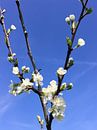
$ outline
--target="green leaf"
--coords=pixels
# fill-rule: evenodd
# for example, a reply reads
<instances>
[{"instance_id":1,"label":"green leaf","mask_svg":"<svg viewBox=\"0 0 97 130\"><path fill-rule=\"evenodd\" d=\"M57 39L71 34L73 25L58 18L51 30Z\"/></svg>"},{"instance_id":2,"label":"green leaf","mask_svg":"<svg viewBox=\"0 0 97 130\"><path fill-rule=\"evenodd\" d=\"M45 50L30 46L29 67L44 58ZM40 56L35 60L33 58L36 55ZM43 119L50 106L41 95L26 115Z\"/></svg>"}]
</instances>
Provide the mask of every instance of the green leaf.
<instances>
[{"instance_id":1,"label":"green leaf","mask_svg":"<svg viewBox=\"0 0 97 130\"><path fill-rule=\"evenodd\" d=\"M93 9L91 8L87 9L86 8L87 14L91 14L93 11Z\"/></svg>"},{"instance_id":2,"label":"green leaf","mask_svg":"<svg viewBox=\"0 0 97 130\"><path fill-rule=\"evenodd\" d=\"M65 82L60 88L61 91L64 91L65 90L67 85L66 84Z\"/></svg>"},{"instance_id":3,"label":"green leaf","mask_svg":"<svg viewBox=\"0 0 97 130\"><path fill-rule=\"evenodd\" d=\"M66 37L67 44L71 47L72 47L72 42L70 38L68 37Z\"/></svg>"},{"instance_id":4,"label":"green leaf","mask_svg":"<svg viewBox=\"0 0 97 130\"><path fill-rule=\"evenodd\" d=\"M68 90L72 89L73 85L72 83L71 83L67 85L66 89Z\"/></svg>"}]
</instances>

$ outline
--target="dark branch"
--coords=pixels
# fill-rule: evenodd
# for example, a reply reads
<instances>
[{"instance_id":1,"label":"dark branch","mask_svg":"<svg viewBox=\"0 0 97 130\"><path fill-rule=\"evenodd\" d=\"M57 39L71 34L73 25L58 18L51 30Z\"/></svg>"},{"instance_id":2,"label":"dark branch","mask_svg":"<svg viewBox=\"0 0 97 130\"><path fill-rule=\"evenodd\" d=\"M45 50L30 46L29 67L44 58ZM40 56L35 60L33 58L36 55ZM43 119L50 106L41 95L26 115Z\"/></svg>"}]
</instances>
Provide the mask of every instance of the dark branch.
<instances>
[{"instance_id":1,"label":"dark branch","mask_svg":"<svg viewBox=\"0 0 97 130\"><path fill-rule=\"evenodd\" d=\"M31 51L30 44L28 38L28 33L25 26L22 13L20 6L20 4L19 0L16 0L16 3L19 15L20 20L22 27L25 38L27 48L29 57L33 67L35 73L36 71L37 73L37 70L33 56Z\"/></svg>"},{"instance_id":2,"label":"dark branch","mask_svg":"<svg viewBox=\"0 0 97 130\"><path fill-rule=\"evenodd\" d=\"M19 16L21 23L23 31L25 37L26 43L27 48L29 57L30 59L35 73L39 72L38 71L35 64L34 58L33 58L30 46L28 38L28 34L25 26L24 23L22 12L20 6L20 4L19 0L16 0L16 2L18 10ZM43 103L43 99L41 95L39 95L39 96L43 110L44 116L46 123L48 122L48 117L45 104ZM33 91L37 91L35 90L33 89ZM41 89L40 86L39 88Z\"/></svg>"}]
</instances>

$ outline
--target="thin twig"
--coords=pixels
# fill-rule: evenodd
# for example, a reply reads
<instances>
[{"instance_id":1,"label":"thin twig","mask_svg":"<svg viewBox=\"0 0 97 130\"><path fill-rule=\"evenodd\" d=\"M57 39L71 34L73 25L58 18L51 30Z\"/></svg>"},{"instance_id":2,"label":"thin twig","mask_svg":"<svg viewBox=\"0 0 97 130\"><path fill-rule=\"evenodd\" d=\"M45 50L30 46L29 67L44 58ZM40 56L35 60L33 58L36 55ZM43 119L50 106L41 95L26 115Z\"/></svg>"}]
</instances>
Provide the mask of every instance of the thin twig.
<instances>
[{"instance_id":1,"label":"thin twig","mask_svg":"<svg viewBox=\"0 0 97 130\"><path fill-rule=\"evenodd\" d=\"M31 61L31 62L35 73L37 70L33 56L31 51L30 44L28 38L28 33L25 26L22 13L20 6L20 4L19 0L16 0L16 4L18 9L19 16L22 27L25 38L27 48L29 57Z\"/></svg>"},{"instance_id":2,"label":"thin twig","mask_svg":"<svg viewBox=\"0 0 97 130\"><path fill-rule=\"evenodd\" d=\"M6 46L7 46L10 56L11 55L13 54L12 51L9 39L7 33L4 21L4 18L2 18L1 21L1 23L5 37Z\"/></svg>"}]
</instances>

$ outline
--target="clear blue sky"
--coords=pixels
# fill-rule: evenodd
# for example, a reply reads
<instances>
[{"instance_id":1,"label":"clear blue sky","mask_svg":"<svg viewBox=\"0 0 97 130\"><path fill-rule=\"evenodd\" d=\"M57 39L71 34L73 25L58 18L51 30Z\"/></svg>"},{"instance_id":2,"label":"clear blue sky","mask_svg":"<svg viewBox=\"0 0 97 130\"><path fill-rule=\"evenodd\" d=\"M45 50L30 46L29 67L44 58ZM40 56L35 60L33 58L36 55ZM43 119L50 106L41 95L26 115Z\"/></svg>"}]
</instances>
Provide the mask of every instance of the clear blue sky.
<instances>
[{"instance_id":1,"label":"clear blue sky","mask_svg":"<svg viewBox=\"0 0 97 130\"><path fill-rule=\"evenodd\" d=\"M63 81L72 82L74 85L73 89L64 93L64 97L66 101L67 105L64 121L60 122L59 123L56 119L53 123L53 130L97 130L97 108L96 110L97 104L97 26L96 28L97 20L97 0L89 0L89 7L93 7L94 13L85 18L81 24L76 36L75 43L76 44L79 37L83 38L86 42L85 46L75 51L72 55L75 60L75 65L71 68L66 77ZM38 68L42 68L42 73L44 77L44 85L49 84L49 81L53 79L57 79L55 73L58 67L63 65L67 50L66 45L65 37L70 35L70 33L67 25L64 21L65 17L71 14L75 14L77 19L81 8L79 0L35 0L20 0L21 2L23 12L26 26L29 34L29 38L31 43L31 46ZM9 89L10 80L19 81L11 72L11 65L7 61L7 50L4 43L3 36L3 32L0 26L0 130L39 130L40 128L37 122L36 115L38 114L42 115L39 100L35 94L23 94L19 96L15 97L8 93ZM7 29L12 24L16 25L17 29L16 31L12 33L10 40L11 40L12 47L18 58L20 67L24 65L32 66L29 61L25 47L25 43L21 28L17 10L15 3L15 0L0 0L1 7L6 9L6 14L5 18Z\"/></svg>"}]
</instances>

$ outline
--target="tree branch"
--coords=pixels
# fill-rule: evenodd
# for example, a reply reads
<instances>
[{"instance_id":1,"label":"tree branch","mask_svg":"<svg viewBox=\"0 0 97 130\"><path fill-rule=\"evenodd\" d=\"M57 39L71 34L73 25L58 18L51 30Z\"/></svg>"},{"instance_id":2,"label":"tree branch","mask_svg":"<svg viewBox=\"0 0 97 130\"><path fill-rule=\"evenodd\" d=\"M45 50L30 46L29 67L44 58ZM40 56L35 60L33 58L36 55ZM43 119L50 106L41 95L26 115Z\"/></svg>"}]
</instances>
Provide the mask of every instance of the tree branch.
<instances>
[{"instance_id":1,"label":"tree branch","mask_svg":"<svg viewBox=\"0 0 97 130\"><path fill-rule=\"evenodd\" d=\"M20 7L20 3L19 0L16 0L16 4L18 9L19 16L21 23L23 31L25 37L26 43L27 48L29 57L31 61L34 71L36 74L38 72L35 64L34 58L33 58L30 46L28 38L28 34L25 26L24 23L22 12ZM44 117L47 124L48 121L48 115L46 110L46 106L43 102L43 99L41 95L39 95L39 96L41 103L44 115ZM40 86L39 88L41 89Z\"/></svg>"},{"instance_id":2,"label":"tree branch","mask_svg":"<svg viewBox=\"0 0 97 130\"><path fill-rule=\"evenodd\" d=\"M16 0L16 3L19 15L20 20L22 27L25 39L28 52L29 57L33 67L35 73L36 72L37 74L37 69L35 63L31 50L30 45L28 38L28 33L25 26L22 13L20 6L20 4L19 0Z\"/></svg>"},{"instance_id":3,"label":"tree branch","mask_svg":"<svg viewBox=\"0 0 97 130\"><path fill-rule=\"evenodd\" d=\"M83 7L82 6L82 10L79 17L77 26L75 30L72 34L71 41L72 41L72 45L70 48L68 45L68 48L66 58L64 65L64 69L68 71L68 69L67 65L71 54L73 50L72 48L76 34L78 29L81 22L84 17L83 18L84 12L85 11L88 1L89 0L86 0L86 1ZM64 76L60 77L62 78L58 77L58 88L54 96L56 96L60 93L60 89L62 82L64 78ZM50 113L49 118L49 122L52 123L53 119L54 119L52 115L52 113Z\"/></svg>"}]
</instances>

